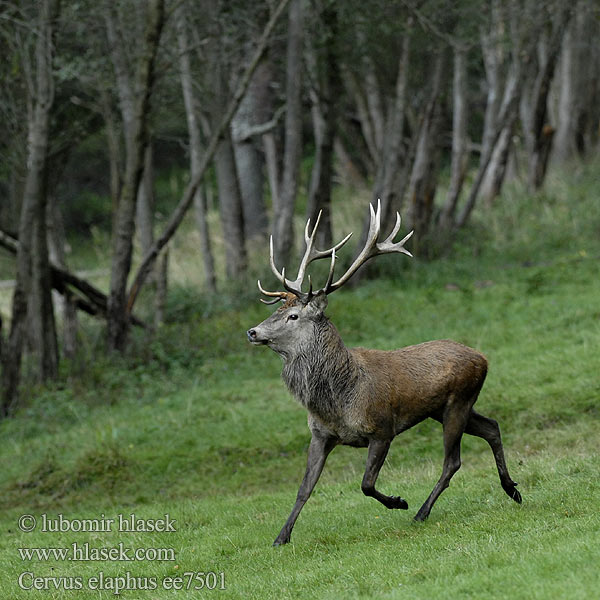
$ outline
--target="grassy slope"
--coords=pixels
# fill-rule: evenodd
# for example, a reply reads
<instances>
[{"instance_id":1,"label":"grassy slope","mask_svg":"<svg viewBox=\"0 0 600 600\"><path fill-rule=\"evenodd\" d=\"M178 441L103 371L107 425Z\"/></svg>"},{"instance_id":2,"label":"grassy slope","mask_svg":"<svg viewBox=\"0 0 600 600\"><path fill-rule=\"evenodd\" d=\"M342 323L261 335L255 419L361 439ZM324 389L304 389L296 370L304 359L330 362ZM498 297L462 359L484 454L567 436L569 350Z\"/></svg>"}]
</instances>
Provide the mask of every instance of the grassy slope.
<instances>
[{"instance_id":1,"label":"grassy slope","mask_svg":"<svg viewBox=\"0 0 600 600\"><path fill-rule=\"evenodd\" d=\"M303 472L308 435L304 411L291 400L279 378L280 361L271 351L246 347L243 332L266 316L270 309L254 305L230 310L184 327L173 324L144 354L146 360L119 365L98 361L85 381L75 378L66 389L40 390L15 419L0 425L2 470L0 480L4 509L0 518L0 598L36 598L42 592L20 591L15 583L19 573L81 576L85 582L98 573L157 577L158 590L122 592L129 598L198 597L193 592L162 590L161 578L190 571L224 571L227 591L218 593L234 598L591 598L596 592L600 548L598 426L600 313L599 210L594 201L598 184L591 171L570 187L555 182L552 195L529 200L508 193L491 221L492 237L482 241L474 229L455 258L430 264L414 261L404 272L331 297L329 314L348 344L388 348L448 336L483 350L492 365L477 408L500 421L511 474L519 482L524 501L520 507L509 500L499 486L490 450L482 440L464 437L462 467L424 525L410 520L439 477L442 455L440 426L426 422L396 439L380 478L381 490L406 497L410 512L388 511L359 492L366 451L340 447L332 454L314 494L299 519L290 546L274 549L270 545L289 512ZM132 512L147 518L169 514L178 521L176 533L97 534L21 533L15 525L20 514L94 518ZM75 540L97 546L174 547L176 562L97 562L21 561L16 548L69 546ZM51 598L111 598L112 591L99 592L45 592Z\"/></svg>"}]
</instances>

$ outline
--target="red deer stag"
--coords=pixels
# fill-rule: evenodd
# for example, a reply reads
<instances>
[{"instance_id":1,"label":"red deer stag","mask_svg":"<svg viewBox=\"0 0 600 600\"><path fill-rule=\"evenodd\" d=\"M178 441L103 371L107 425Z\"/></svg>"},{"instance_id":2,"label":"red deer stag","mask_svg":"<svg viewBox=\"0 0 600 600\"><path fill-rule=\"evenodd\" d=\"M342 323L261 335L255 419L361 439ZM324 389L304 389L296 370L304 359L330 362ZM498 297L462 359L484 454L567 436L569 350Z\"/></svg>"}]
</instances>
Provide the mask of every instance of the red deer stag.
<instances>
[{"instance_id":1,"label":"red deer stag","mask_svg":"<svg viewBox=\"0 0 600 600\"><path fill-rule=\"evenodd\" d=\"M343 286L363 263L377 255L397 252L412 256L404 247L412 232L396 243L392 242L401 224L399 213L393 231L387 239L378 243L380 231L380 205L375 213L371 205L370 226L366 245L344 275L334 282L335 253L349 240L351 234L329 250L319 251L313 247L319 218L309 236L310 220L305 229L306 250L294 282L285 277L285 269L278 271L274 262L272 238L270 248L270 266L286 291L266 292L258 281L259 292L274 299L266 303L285 302L270 317L247 332L248 340L254 345L267 345L283 358L282 376L290 391L308 411L308 423L312 436L308 451L307 467L293 509L273 545L288 544L296 520L319 478L328 455L337 444L368 448L366 467L361 487L364 494L373 497L389 509L408 509L407 501L398 496L386 496L376 489L375 484L393 438L427 418L432 418L442 423L445 455L441 477L414 518L420 522L427 518L434 504L460 466L460 446L463 433L481 437L491 445L503 490L516 502L521 503L521 496L507 470L499 427L496 421L477 413L473 407L486 377L487 360L480 352L450 340L432 341L391 351L346 347L334 326L324 314L328 295ZM309 275L307 292L301 290L307 266L315 259L330 258L330 268L325 286L315 292Z\"/></svg>"}]
</instances>

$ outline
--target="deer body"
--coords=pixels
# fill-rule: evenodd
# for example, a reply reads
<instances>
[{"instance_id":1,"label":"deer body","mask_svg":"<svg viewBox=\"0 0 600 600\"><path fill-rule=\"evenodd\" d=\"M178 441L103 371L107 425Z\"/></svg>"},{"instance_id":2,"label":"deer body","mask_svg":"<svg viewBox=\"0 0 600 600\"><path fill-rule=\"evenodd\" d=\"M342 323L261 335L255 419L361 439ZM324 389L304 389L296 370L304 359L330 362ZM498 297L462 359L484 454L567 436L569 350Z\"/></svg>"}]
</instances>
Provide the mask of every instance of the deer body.
<instances>
[{"instance_id":1,"label":"deer body","mask_svg":"<svg viewBox=\"0 0 600 600\"><path fill-rule=\"evenodd\" d=\"M337 444L368 448L367 464L361 487L364 494L373 497L389 508L409 508L402 497L384 495L374 487L393 437L429 417L443 423L445 456L441 478L415 517L416 521L426 519L433 505L460 466L460 441L464 432L486 439L492 449L503 489L516 502L521 502L521 497L506 468L499 428L496 422L475 412L473 407L486 377L488 360L478 351L450 340L438 340L390 351L346 347L335 327L324 314L327 303L327 294L336 289L366 260L376 254L388 251L404 251L403 242L390 244L399 226L399 219L392 235L382 244L377 244L379 208L376 215L372 209L371 251L366 247L344 277L332 285L333 268L337 246L322 253L311 248L316 226L311 237L306 233L307 250L296 282L291 282L275 269L271 252L271 266L288 292L267 292L258 284L263 293L285 300L285 304L263 322L247 332L249 340L256 345L267 345L281 356L284 362L282 376L290 392L308 410L308 423L312 434L306 471L293 509L275 542L275 546L289 542L295 521L317 482L328 454ZM303 293L300 288L305 267L313 259L332 255L332 264L327 285L316 293Z\"/></svg>"},{"instance_id":2,"label":"deer body","mask_svg":"<svg viewBox=\"0 0 600 600\"><path fill-rule=\"evenodd\" d=\"M325 323L318 326L324 330L319 336L315 336L313 347L297 356L284 357L283 378L291 393L309 412L314 422L337 438L339 444L361 447L366 447L370 436L392 437L434 415L442 419L444 407L449 400L458 401L463 397L471 398L483 383L487 370L487 360L479 352L450 340L433 341L392 351L386 351L361 348L346 348L333 324L323 315Z\"/></svg>"}]
</instances>

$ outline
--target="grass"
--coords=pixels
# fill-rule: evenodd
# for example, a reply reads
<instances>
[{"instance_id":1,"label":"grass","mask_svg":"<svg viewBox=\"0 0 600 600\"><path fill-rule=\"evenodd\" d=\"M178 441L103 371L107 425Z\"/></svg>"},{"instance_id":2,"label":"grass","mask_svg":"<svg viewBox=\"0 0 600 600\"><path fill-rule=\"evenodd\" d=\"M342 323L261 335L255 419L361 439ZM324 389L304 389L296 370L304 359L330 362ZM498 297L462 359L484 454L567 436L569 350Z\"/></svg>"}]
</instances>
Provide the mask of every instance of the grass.
<instances>
[{"instance_id":1,"label":"grass","mask_svg":"<svg viewBox=\"0 0 600 600\"><path fill-rule=\"evenodd\" d=\"M347 344L391 348L445 336L479 348L490 358L490 372L476 408L500 421L509 468L524 498L520 506L508 499L499 486L491 452L482 440L464 436L463 465L425 523L415 524L411 518L432 489L442 467L441 429L428 421L396 438L378 483L382 491L406 497L410 511L389 511L359 492L366 451L339 447L330 456L319 484L300 517L288 547L270 547L290 510L303 472L309 437L304 410L290 398L280 378L280 361L269 349L247 347L243 332L267 316L270 309L241 297L220 308L183 289L176 290L169 310L171 321L152 342L136 338L131 355L120 361L97 355L81 376L69 370L54 388L34 388L15 418L1 423L0 598L114 598L114 577L130 575L128 587L157 585L155 590L121 590L121 597L157 599L224 596L230 598L507 598L591 598L596 596L600 558L600 462L598 451L600 380L600 263L598 183L592 168L532 199L510 189L480 228L476 222L451 258L431 262L383 261L386 278L363 282L357 289L334 294L328 312ZM176 521L176 532L120 532L92 533L19 531L19 515L89 519L133 514L146 519L169 516ZM75 542L95 547L172 548L175 560L110 561L22 560L17 548L69 547ZM20 572L42 577L80 577L82 590L23 590L17 585ZM224 573L225 590L164 590L198 572ZM105 576L105 590L89 590L100 572ZM86 351L92 352L96 335L91 328Z\"/></svg>"}]
</instances>

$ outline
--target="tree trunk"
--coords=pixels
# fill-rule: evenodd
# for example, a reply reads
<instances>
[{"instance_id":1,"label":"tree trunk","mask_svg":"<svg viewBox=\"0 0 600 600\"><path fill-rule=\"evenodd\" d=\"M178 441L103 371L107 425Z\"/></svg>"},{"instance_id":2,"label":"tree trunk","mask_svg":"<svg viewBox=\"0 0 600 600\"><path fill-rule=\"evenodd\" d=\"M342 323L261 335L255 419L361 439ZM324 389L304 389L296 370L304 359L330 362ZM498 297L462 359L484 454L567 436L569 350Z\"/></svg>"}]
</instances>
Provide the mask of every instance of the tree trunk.
<instances>
[{"instance_id":1,"label":"tree trunk","mask_svg":"<svg viewBox=\"0 0 600 600\"><path fill-rule=\"evenodd\" d=\"M62 216L58 202L54 194L48 199L47 214L47 220L49 253L50 263L63 269L67 268L65 249L66 240ZM78 323L76 306L72 295L67 293L62 296L63 332L62 338L64 355L71 360L76 357L77 349L77 339Z\"/></svg>"},{"instance_id":2,"label":"tree trunk","mask_svg":"<svg viewBox=\"0 0 600 600\"><path fill-rule=\"evenodd\" d=\"M344 69L343 74L344 82L349 94L354 101L358 115L361 132L369 157L369 162L373 165L378 165L380 158L373 126L370 117L365 94L354 73L348 69Z\"/></svg>"},{"instance_id":3,"label":"tree trunk","mask_svg":"<svg viewBox=\"0 0 600 600\"><path fill-rule=\"evenodd\" d=\"M317 244L321 247L330 247L332 243L331 214L331 187L333 175L334 140L336 135L337 113L337 100L341 93L341 83L336 44L338 33L338 18L336 5L330 3L321 3L317 6L319 26L311 41L311 46L307 53L313 85L310 93L312 105L312 114L315 145L315 156L309 189L307 216L314 225L320 211L322 211L321 223L317 235Z\"/></svg>"},{"instance_id":4,"label":"tree trunk","mask_svg":"<svg viewBox=\"0 0 600 600\"><path fill-rule=\"evenodd\" d=\"M100 108L102 116L104 120L108 154L109 168L110 192L112 204L112 215L111 230L116 231L116 218L122 181L123 176L122 167L121 144L119 134L117 130L116 118L107 91L103 88L100 93Z\"/></svg>"},{"instance_id":5,"label":"tree trunk","mask_svg":"<svg viewBox=\"0 0 600 600\"><path fill-rule=\"evenodd\" d=\"M299 175L302 147L302 107L301 103L302 81L303 10L303 0L291 0L289 11L287 56L286 69L286 93L287 107L285 119L285 142L283 164L283 173L279 196L274 203L274 214L273 233L276 259L281 264L287 264L294 243L293 220L295 203L299 182Z\"/></svg>"},{"instance_id":6,"label":"tree trunk","mask_svg":"<svg viewBox=\"0 0 600 600\"><path fill-rule=\"evenodd\" d=\"M220 213L225 247L226 271L228 278L235 279L240 277L245 272L247 264L245 245L243 213L232 143L229 135L225 134L218 147L215 156L215 165L219 199Z\"/></svg>"},{"instance_id":7,"label":"tree trunk","mask_svg":"<svg viewBox=\"0 0 600 600\"><path fill-rule=\"evenodd\" d=\"M162 253L162 257L159 263L156 272L156 291L155 300L154 323L154 328L156 329L165 322L165 311L168 286L168 272L169 252L168 248Z\"/></svg>"},{"instance_id":8,"label":"tree trunk","mask_svg":"<svg viewBox=\"0 0 600 600\"><path fill-rule=\"evenodd\" d=\"M155 205L154 182L154 157L152 141L148 141L144 155L144 164L142 176L138 190L138 196L136 206L136 227L142 256L145 256L152 246L154 239L154 209ZM164 259L158 267L150 276L151 285L154 296L155 315L154 322L155 327L162 323L167 291L166 287L167 283L166 274L168 266L168 259L166 253Z\"/></svg>"},{"instance_id":9,"label":"tree trunk","mask_svg":"<svg viewBox=\"0 0 600 600\"><path fill-rule=\"evenodd\" d=\"M429 228L433 212L433 203L437 184L436 169L436 163L440 144L436 142L439 136L440 116L440 98L443 76L444 54L438 51L434 61L430 96L425 109L419 131L415 157L409 185L409 216L411 224L415 232L415 242L417 246L423 243L424 237Z\"/></svg>"},{"instance_id":10,"label":"tree trunk","mask_svg":"<svg viewBox=\"0 0 600 600\"><path fill-rule=\"evenodd\" d=\"M202 186L199 186L194 196L194 216L200 239L200 250L203 261L205 283L208 290L213 293L217 293L217 287L215 269L207 217L207 202L205 192Z\"/></svg>"},{"instance_id":11,"label":"tree trunk","mask_svg":"<svg viewBox=\"0 0 600 600\"><path fill-rule=\"evenodd\" d=\"M492 206L493 201L500 193L507 173L507 169L513 146L512 141L516 118L516 110L515 112L501 131L496 143L492 150L490 161L486 175L484 199L488 207Z\"/></svg>"},{"instance_id":12,"label":"tree trunk","mask_svg":"<svg viewBox=\"0 0 600 600\"><path fill-rule=\"evenodd\" d=\"M565 33L559 71L560 75L559 79L557 127L554 143L553 157L559 163L563 163L577 154L577 146L576 142L578 123L581 114L582 104L580 96L580 90L582 75L587 58L581 53L583 28L582 17L585 13L582 9L582 2L577 2L576 7L576 18L572 20Z\"/></svg>"},{"instance_id":13,"label":"tree trunk","mask_svg":"<svg viewBox=\"0 0 600 600\"><path fill-rule=\"evenodd\" d=\"M122 44L116 43L112 52L112 56L117 82L124 128L126 157L124 179L120 194L116 220L116 227L113 233L113 245L110 290L108 302L107 340L109 349L121 351L125 349L129 324L129 314L127 304L127 280L131 266L136 203L143 167L145 146L147 142L147 126L157 49L164 20L164 0L150 0L147 9L147 23L141 53L136 68L136 78L134 82L124 83L126 78L123 74L123 64L125 60L125 50ZM107 20L110 41L111 21L110 16Z\"/></svg>"},{"instance_id":14,"label":"tree trunk","mask_svg":"<svg viewBox=\"0 0 600 600\"><path fill-rule=\"evenodd\" d=\"M528 183L530 191L534 191L540 188L544 180L554 135L554 127L547 122L548 110L548 96L561 49L565 31L571 17L571 9L569 5L564 4L553 25L546 49L528 102L530 114L528 121L530 137Z\"/></svg>"},{"instance_id":15,"label":"tree trunk","mask_svg":"<svg viewBox=\"0 0 600 600\"><path fill-rule=\"evenodd\" d=\"M138 195L136 205L136 228L142 253L144 256L152 245L154 236L153 234L154 208L155 201L154 194L154 164L152 143L149 140L144 153L144 162L142 175L138 189Z\"/></svg>"},{"instance_id":16,"label":"tree trunk","mask_svg":"<svg viewBox=\"0 0 600 600\"><path fill-rule=\"evenodd\" d=\"M368 125L372 139L372 143L375 153L375 160L377 161L381 159L386 137L386 116L386 109L384 99L382 96L381 87L377 78L375 66L374 62L368 51L368 42L365 38L363 30L359 28L357 32L357 43L365 49L362 55L361 66L361 77L364 81L364 87L359 85L361 100L365 102L359 110L364 111L363 118Z\"/></svg>"},{"instance_id":17,"label":"tree trunk","mask_svg":"<svg viewBox=\"0 0 600 600\"><path fill-rule=\"evenodd\" d=\"M458 201L463 185L468 165L467 138L467 115L466 50L461 48L454 48L453 90L453 115L451 169L450 183L444 206L440 214L439 225L444 230L450 229L454 218Z\"/></svg>"},{"instance_id":18,"label":"tree trunk","mask_svg":"<svg viewBox=\"0 0 600 600\"><path fill-rule=\"evenodd\" d=\"M481 146L481 156L487 156L491 149L492 140L496 131L496 125L502 98L501 88L502 84L501 70L505 62L504 47L502 41L503 32L505 25L502 15L500 0L492 0L490 15L491 20L489 30L481 33L481 47L486 76L487 90L487 96Z\"/></svg>"},{"instance_id":19,"label":"tree trunk","mask_svg":"<svg viewBox=\"0 0 600 600\"><path fill-rule=\"evenodd\" d=\"M185 4L178 6L176 14L177 37L180 56L179 62L182 91L186 115L189 139L190 169L191 180L197 178L202 155L202 146L201 131L198 119L193 87L191 63L188 47L188 38L186 24ZM206 286L209 291L216 292L216 280L214 263L206 214L206 203L202 188L198 186L194 199L196 223L200 237L200 248L202 256Z\"/></svg>"},{"instance_id":20,"label":"tree trunk","mask_svg":"<svg viewBox=\"0 0 600 600\"><path fill-rule=\"evenodd\" d=\"M37 359L37 376L41 382L55 378L58 373L59 356L53 303L52 298L52 284L49 260L48 239L46 221L46 211L47 199L45 185L41 191L42 197L37 206L33 230L32 249L32 284L29 311L33 345Z\"/></svg>"},{"instance_id":21,"label":"tree trunk","mask_svg":"<svg viewBox=\"0 0 600 600\"><path fill-rule=\"evenodd\" d=\"M409 63L410 41L410 34L408 29L403 39L401 56L399 57L394 99L389 108L385 125L385 135L380 153L377 159L377 172L372 197L374 204L381 200L382 207L382 230L391 230L394 213L400 210L406 182L401 182L401 190L397 185L398 180L402 175L406 176L407 172L403 167L406 157L402 155L403 150L402 146L406 113L406 94ZM362 248L366 242L369 230L369 223L367 219L363 225L360 242L357 248ZM362 273L366 274L368 270L364 269Z\"/></svg>"},{"instance_id":22,"label":"tree trunk","mask_svg":"<svg viewBox=\"0 0 600 600\"><path fill-rule=\"evenodd\" d=\"M232 120L231 127L235 160L243 208L245 238L250 239L255 238L263 238L267 235L268 222L263 192L264 183L263 168L263 161L252 136L238 134L266 121L267 117L263 108L269 93L268 89L269 81L267 77L268 73L259 65L256 70L238 110Z\"/></svg>"},{"instance_id":23,"label":"tree trunk","mask_svg":"<svg viewBox=\"0 0 600 600\"><path fill-rule=\"evenodd\" d=\"M37 375L42 380L57 374L58 356L53 308L52 303L45 221L46 203L45 191L49 137L49 121L54 97L52 74L53 46L53 23L58 13L59 3L55 0L45 0L40 7L35 55L35 75L33 108L28 125L28 141L27 172L20 217L16 280L13 297L11 330L4 354L2 385L3 389L1 416L7 417L14 408L17 400L22 358L29 316L34 316L33 329L37 344Z\"/></svg>"},{"instance_id":24,"label":"tree trunk","mask_svg":"<svg viewBox=\"0 0 600 600\"><path fill-rule=\"evenodd\" d=\"M395 221L394 214L402 209L403 193L407 182L402 182L400 191L397 185L399 171L406 173L401 167L407 157L403 155L403 149L404 125L406 113L406 94L408 77L410 53L410 29L413 20L409 20L408 27L403 39L396 80L394 100L388 111L385 127L386 135L383 143L382 154L378 162L377 182L372 200L381 199L383 216L383 228L390 229Z\"/></svg>"}]
</instances>

